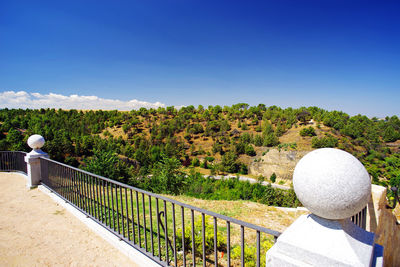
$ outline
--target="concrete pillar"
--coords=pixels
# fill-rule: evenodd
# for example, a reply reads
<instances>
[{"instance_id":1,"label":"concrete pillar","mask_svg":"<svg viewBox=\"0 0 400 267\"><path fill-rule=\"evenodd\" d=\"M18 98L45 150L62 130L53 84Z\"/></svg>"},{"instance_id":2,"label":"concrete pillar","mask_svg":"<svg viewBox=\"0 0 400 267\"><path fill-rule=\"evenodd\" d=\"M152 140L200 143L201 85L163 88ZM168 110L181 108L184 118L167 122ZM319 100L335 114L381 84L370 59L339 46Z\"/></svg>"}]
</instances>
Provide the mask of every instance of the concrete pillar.
<instances>
[{"instance_id":1,"label":"concrete pillar","mask_svg":"<svg viewBox=\"0 0 400 267\"><path fill-rule=\"evenodd\" d=\"M310 152L299 161L294 171L293 180L294 189L299 199L306 208L311 211L312 215L303 215L292 224L278 239L275 245L266 253L266 266L383 266L383 247L374 243L374 233L368 232L352 223L349 218L360 211L367 205L371 192L371 184L369 176L363 165L353 156L345 151L329 148L323 148Z\"/></svg>"},{"instance_id":2,"label":"concrete pillar","mask_svg":"<svg viewBox=\"0 0 400 267\"><path fill-rule=\"evenodd\" d=\"M41 172L40 157L44 157L49 158L48 154L44 152L40 149L44 145L45 141L43 137L39 135L33 135L28 138L27 144L32 148L32 151L28 153L25 157L25 161L27 164L27 174L28 178L27 185L28 188L32 188L36 187L40 184L41 178Z\"/></svg>"}]
</instances>

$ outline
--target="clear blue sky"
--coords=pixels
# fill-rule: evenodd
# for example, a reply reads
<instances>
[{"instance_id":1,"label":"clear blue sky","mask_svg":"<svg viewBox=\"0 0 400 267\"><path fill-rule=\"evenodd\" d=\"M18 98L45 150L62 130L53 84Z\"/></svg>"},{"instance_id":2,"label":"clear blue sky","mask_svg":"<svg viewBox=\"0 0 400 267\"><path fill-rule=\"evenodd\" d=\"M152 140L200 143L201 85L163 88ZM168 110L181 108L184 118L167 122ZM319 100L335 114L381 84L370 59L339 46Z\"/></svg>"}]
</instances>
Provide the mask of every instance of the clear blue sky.
<instances>
[{"instance_id":1,"label":"clear blue sky","mask_svg":"<svg viewBox=\"0 0 400 267\"><path fill-rule=\"evenodd\" d=\"M152 102L159 101L168 105L229 105L240 102L256 105L260 103L284 107L317 106L331 110L342 110L353 115L359 113L372 116L400 115L400 1L353 1L349 0L287 1L207 1L203 0L157 1L19 1L0 1L0 91L21 90L28 92L88 95L95 95L102 98L123 100L134 99Z\"/></svg>"}]
</instances>

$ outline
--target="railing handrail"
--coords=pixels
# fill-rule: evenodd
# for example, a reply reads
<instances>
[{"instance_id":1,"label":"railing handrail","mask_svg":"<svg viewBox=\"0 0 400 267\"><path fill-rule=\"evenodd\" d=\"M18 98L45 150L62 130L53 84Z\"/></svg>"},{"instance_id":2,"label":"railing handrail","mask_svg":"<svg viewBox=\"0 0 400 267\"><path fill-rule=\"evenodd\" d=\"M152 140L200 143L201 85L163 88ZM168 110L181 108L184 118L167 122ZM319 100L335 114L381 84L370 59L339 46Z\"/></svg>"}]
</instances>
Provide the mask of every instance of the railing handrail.
<instances>
[{"instance_id":1,"label":"railing handrail","mask_svg":"<svg viewBox=\"0 0 400 267\"><path fill-rule=\"evenodd\" d=\"M55 163L60 165L95 177L114 184L131 189L144 194L149 195L156 198L167 201L186 208L203 213L210 216L219 218L236 224L244 226L251 229L269 234L274 236L279 237L281 233L277 231L260 226L249 223L238 219L233 218L217 213L196 207L173 199L157 194L134 187L102 176L100 175L94 174L84 170L47 158L41 157L41 159Z\"/></svg>"},{"instance_id":2,"label":"railing handrail","mask_svg":"<svg viewBox=\"0 0 400 267\"><path fill-rule=\"evenodd\" d=\"M27 154L27 152L21 151L8 151L0 150L0 154L2 152L17 152Z\"/></svg>"}]
</instances>

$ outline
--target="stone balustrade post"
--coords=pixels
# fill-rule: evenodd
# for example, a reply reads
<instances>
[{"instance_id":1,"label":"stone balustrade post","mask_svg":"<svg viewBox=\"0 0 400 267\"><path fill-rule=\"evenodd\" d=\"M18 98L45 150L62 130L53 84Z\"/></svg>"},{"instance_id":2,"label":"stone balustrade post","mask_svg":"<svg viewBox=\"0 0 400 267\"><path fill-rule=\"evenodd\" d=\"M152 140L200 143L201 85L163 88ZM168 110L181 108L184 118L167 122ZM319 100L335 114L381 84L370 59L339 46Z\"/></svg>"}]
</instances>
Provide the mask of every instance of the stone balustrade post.
<instances>
[{"instance_id":1,"label":"stone balustrade post","mask_svg":"<svg viewBox=\"0 0 400 267\"><path fill-rule=\"evenodd\" d=\"M371 184L369 174L361 163L353 155L338 149L325 148L312 151L303 157L295 167L293 178L294 189L299 200L312 214L299 217L277 240L276 244L266 253L266 266L383 266L383 247L374 243L374 233L368 232L352 223L349 218L363 209L367 204L371 194Z\"/></svg>"},{"instance_id":2,"label":"stone balustrade post","mask_svg":"<svg viewBox=\"0 0 400 267\"><path fill-rule=\"evenodd\" d=\"M48 154L42 151L41 148L44 145L45 141L43 137L39 135L33 135L28 138L27 142L32 151L28 153L25 157L25 161L27 164L27 174L28 178L27 185L28 188L33 188L39 185L42 178L41 168L40 161L39 157L44 157L49 158Z\"/></svg>"}]
</instances>

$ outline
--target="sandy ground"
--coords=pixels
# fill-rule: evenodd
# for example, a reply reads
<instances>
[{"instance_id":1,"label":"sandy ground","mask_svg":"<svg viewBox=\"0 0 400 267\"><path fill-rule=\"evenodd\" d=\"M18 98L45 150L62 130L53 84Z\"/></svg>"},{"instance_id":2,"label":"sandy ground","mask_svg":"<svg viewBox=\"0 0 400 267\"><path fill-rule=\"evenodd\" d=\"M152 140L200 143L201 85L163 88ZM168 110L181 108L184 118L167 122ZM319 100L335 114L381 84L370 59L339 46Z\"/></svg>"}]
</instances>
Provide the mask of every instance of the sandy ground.
<instances>
[{"instance_id":1,"label":"sandy ground","mask_svg":"<svg viewBox=\"0 0 400 267\"><path fill-rule=\"evenodd\" d=\"M0 173L0 266L126 266L137 266L130 259L93 232L61 206L57 204L48 196L37 189L30 190L25 187L25 179L21 174Z\"/></svg>"}]
</instances>

